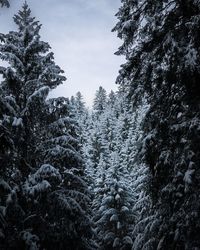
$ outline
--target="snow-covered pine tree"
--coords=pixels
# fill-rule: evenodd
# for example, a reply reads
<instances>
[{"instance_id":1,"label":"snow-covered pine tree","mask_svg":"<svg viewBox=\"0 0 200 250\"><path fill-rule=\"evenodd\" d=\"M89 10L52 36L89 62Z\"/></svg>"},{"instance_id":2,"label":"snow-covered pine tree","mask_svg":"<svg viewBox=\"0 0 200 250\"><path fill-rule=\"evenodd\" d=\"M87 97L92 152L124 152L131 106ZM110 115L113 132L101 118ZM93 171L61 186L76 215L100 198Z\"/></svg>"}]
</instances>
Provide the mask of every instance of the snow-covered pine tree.
<instances>
[{"instance_id":1,"label":"snow-covered pine tree","mask_svg":"<svg viewBox=\"0 0 200 250\"><path fill-rule=\"evenodd\" d=\"M112 89L111 91L108 95L107 101L107 105L111 107L112 109L114 107L116 100L116 94Z\"/></svg>"},{"instance_id":2,"label":"snow-covered pine tree","mask_svg":"<svg viewBox=\"0 0 200 250\"><path fill-rule=\"evenodd\" d=\"M130 109L128 103L124 94L122 93L118 93L117 98L117 99L115 102L115 106L113 110L113 111L115 115L115 124L113 130L114 130L115 138L115 144L116 146L115 150L120 152L123 148L127 139L130 127L131 118L130 113Z\"/></svg>"},{"instance_id":3,"label":"snow-covered pine tree","mask_svg":"<svg viewBox=\"0 0 200 250\"><path fill-rule=\"evenodd\" d=\"M76 95L71 97L70 100L70 104L71 114L76 121L78 125L78 133L81 145L82 144L83 144L86 139L87 135L87 129L89 118L89 112L85 105L84 99L81 93L82 92L77 92Z\"/></svg>"},{"instance_id":4,"label":"snow-covered pine tree","mask_svg":"<svg viewBox=\"0 0 200 250\"><path fill-rule=\"evenodd\" d=\"M105 153L107 145L106 144L107 142L103 139L104 135L102 131L102 124L104 123L105 119L104 113L102 110L97 116L96 109L95 111L91 113L88 117L87 125L85 128L84 133L87 135L83 144L82 150L87 163L87 169L93 177L95 180L95 175L96 175L98 171L97 167L100 161L101 155Z\"/></svg>"},{"instance_id":5,"label":"snow-covered pine tree","mask_svg":"<svg viewBox=\"0 0 200 250\"><path fill-rule=\"evenodd\" d=\"M31 15L31 11L25 2L22 9L13 19L19 28L17 32L13 31L1 36L0 58L9 63L9 67L0 67L0 72L4 79L1 85L1 102L4 106L1 110L1 127L4 131L2 139L8 152L9 144L13 141L15 154L14 163L11 169L10 179L5 178L9 185L7 189L3 210L0 224L6 226L1 228L2 244L0 249L38 249L42 247L48 249L57 246L61 249L85 249L90 249L90 223L87 213L87 187L82 177L83 171L81 158L78 152L78 141L75 134L75 126L69 116L68 101L64 98L60 98L46 101L49 90L53 89L64 81L63 71L54 62L53 53L49 52L50 46L41 40L39 33L41 26ZM12 140L8 140L10 132ZM1 151L5 149L1 147Z\"/></svg>"},{"instance_id":6,"label":"snow-covered pine tree","mask_svg":"<svg viewBox=\"0 0 200 250\"><path fill-rule=\"evenodd\" d=\"M128 164L124 166L123 161L125 152L123 151L129 132L131 122L128 105L123 93L116 93L112 92L107 99L104 110L98 115L92 114L90 122L91 126L88 127L89 135L83 146L84 156L89 164L85 167L92 177L93 183L92 181L91 188L94 192L92 205L94 217L96 232L99 244L102 249L131 249L132 243L133 243L131 238L133 227L133 222L136 222L134 215L132 212L132 208L137 201L133 193L131 179L130 180L131 173L128 169ZM116 236L112 242L109 235L113 236L116 233L112 226L110 226L110 232L108 229L110 224L111 224L109 215L105 215L112 211L112 207L113 203L110 203L102 205L103 203L111 193L110 189L114 190L113 183L111 183L111 178L115 179L115 177L120 179L116 179L121 183L115 185L122 185L123 183L126 188L123 192L122 197L126 196L131 200L131 204L129 204L129 209L125 208L130 216L128 219L123 215L124 220L123 225L124 234L129 235L126 237L121 235L120 238ZM98 138L97 143L93 144L94 138ZM98 157L94 157L94 152L98 152ZM116 210L120 215L120 205ZM105 237L109 231L108 239ZM117 227L121 226L120 221ZM115 174L113 169L117 169ZM113 167L113 164L117 165ZM131 218L132 222L129 220Z\"/></svg>"},{"instance_id":7,"label":"snow-covered pine tree","mask_svg":"<svg viewBox=\"0 0 200 250\"><path fill-rule=\"evenodd\" d=\"M104 169L104 178L102 175L102 185L97 187L96 195L102 197L101 199L97 198L99 202L98 209L95 214L96 229L99 239L100 249L106 249L104 250L115 249L122 249L127 250L132 248L131 231L134 220L134 216L131 210L133 205L132 192L129 181L130 181L129 175L127 171L125 166L120 166L120 160L116 152L113 152L110 157L109 165L106 166L107 169Z\"/></svg>"},{"instance_id":8,"label":"snow-covered pine tree","mask_svg":"<svg viewBox=\"0 0 200 250\"><path fill-rule=\"evenodd\" d=\"M75 114L77 114L77 116L80 116L84 114L86 110L85 103L83 99L83 97L80 91L76 93L75 97L73 96L72 96L70 101Z\"/></svg>"},{"instance_id":9,"label":"snow-covered pine tree","mask_svg":"<svg viewBox=\"0 0 200 250\"><path fill-rule=\"evenodd\" d=\"M81 156L79 153L79 141L77 137L77 128L78 124L77 123L72 116L70 108L70 104L68 99L64 97L57 97L59 98L54 98L47 100L46 104L47 110L47 116L45 130L43 131L44 135L44 141L40 142L39 151L45 156L40 157L47 162L51 162L54 166L58 165L58 167L64 171L67 169L66 162L68 162L69 169L76 168L82 168L82 161ZM60 150L58 149L60 145ZM61 153L61 156L58 154ZM41 146L42 150L40 150Z\"/></svg>"},{"instance_id":10,"label":"snow-covered pine tree","mask_svg":"<svg viewBox=\"0 0 200 250\"><path fill-rule=\"evenodd\" d=\"M11 191L11 188L9 184L10 176L12 172L12 169L14 165L15 152L13 151L15 150L12 135L9 130L7 126L7 117L5 116L6 110L10 108L6 101L4 99L2 95L0 95L0 167L0 220L0 249L3 249L5 237L5 230L7 226L7 223L5 219L5 212L7 204L6 203L7 198Z\"/></svg>"},{"instance_id":11,"label":"snow-covered pine tree","mask_svg":"<svg viewBox=\"0 0 200 250\"><path fill-rule=\"evenodd\" d=\"M114 147L114 132L113 128L116 121L114 110L114 100L110 101L108 97L108 102L104 103L104 109L99 113L95 110L89 114L84 131L84 134L86 134L82 149L83 151L84 157L87 163L86 169L95 182L95 179L100 177L99 165L103 158L104 163L106 163L108 157L109 158L110 153ZM113 97L114 93L112 93L112 98Z\"/></svg>"},{"instance_id":12,"label":"snow-covered pine tree","mask_svg":"<svg viewBox=\"0 0 200 250\"><path fill-rule=\"evenodd\" d=\"M95 139L94 136L96 136L95 131L94 133L93 121L91 116L90 114L87 118L86 122L86 126L84 126L82 131L83 133L84 138L83 142L81 146L81 149L85 164L86 168L86 174L88 178L88 181L89 187L92 191L93 190L95 177L97 163L95 159L96 159L95 156L96 153L93 147L93 140Z\"/></svg>"},{"instance_id":13,"label":"snow-covered pine tree","mask_svg":"<svg viewBox=\"0 0 200 250\"><path fill-rule=\"evenodd\" d=\"M120 156L122 164L127 168L130 174L131 182L130 186L133 191L132 194L132 198L134 202L132 210L134 214L135 218L133 226L132 225L133 230L131 236L133 241L133 245L132 249L137 250L147 247L145 245L147 238L150 234L154 237L156 230L159 225L159 220L152 210L152 203L151 198L149 194L150 172L148 167L142 161L143 154L142 150L143 140L143 133L142 124L145 116L148 110L148 106L144 98L141 105L135 110L129 110L129 126L127 138L124 142L123 146L120 150Z\"/></svg>"},{"instance_id":14,"label":"snow-covered pine tree","mask_svg":"<svg viewBox=\"0 0 200 250\"><path fill-rule=\"evenodd\" d=\"M200 122L199 111L200 90L199 86L200 72L199 66L200 52L199 43L200 5L198 1L153 1L145 0L141 1L123 0L117 16L119 20L114 30L118 32L118 36L124 40L117 54L124 54L128 60L122 67L117 81L121 87L129 96L131 103L136 104L140 103L146 92L150 106L144 126L146 136L144 150L145 159L152 173L151 197L154 203L155 214L161 219L161 223L153 237L149 231L147 235L145 248L170 249L191 249L200 248L199 234L200 220L199 208L200 204L199 193L199 171L198 166L200 161L199 152L199 126Z\"/></svg>"},{"instance_id":15,"label":"snow-covered pine tree","mask_svg":"<svg viewBox=\"0 0 200 250\"><path fill-rule=\"evenodd\" d=\"M62 71L54 62L53 57L53 53L49 52L50 46L46 43L40 40L39 32L41 25L31 17L31 12L26 3L18 14L14 16L14 20L18 27L18 31L13 31L1 36L0 53L0 58L8 63L9 67L1 66L0 71L3 77L1 85L1 95L3 114L2 125L6 128L12 139L14 147L14 153L11 157L13 163L9 165L9 175L5 180L10 186L9 192L6 196L6 201L3 215L5 221L4 236L2 249L23 248L24 245L37 247L38 238L32 234L33 232L24 227L24 221L30 214L27 202L22 193L23 182L36 165L39 160L35 154L35 150L41 139L40 133L44 119L44 104L50 88L54 88L65 80L65 77L61 75ZM4 153L3 160L7 157Z\"/></svg>"},{"instance_id":16,"label":"snow-covered pine tree","mask_svg":"<svg viewBox=\"0 0 200 250\"><path fill-rule=\"evenodd\" d=\"M48 113L47 120L47 125L45 129L43 139L38 148L38 153L44 163L36 172L30 176L24 187L26 195L32 200L33 204L36 203L46 229L44 233L40 232L37 234L42 235L42 245L48 249L67 249L93 249L94 245L90 239L92 236L91 222L89 216L90 212L88 207L89 201L89 195L88 188L84 179L84 167L83 160L80 154L80 148L79 141L77 137L77 124L70 116L70 107L68 98L61 97L54 99L49 99L47 102Z\"/></svg>"},{"instance_id":17,"label":"snow-covered pine tree","mask_svg":"<svg viewBox=\"0 0 200 250\"><path fill-rule=\"evenodd\" d=\"M0 151L0 163L1 167L0 171L0 175L3 179L3 176L7 176L8 175L9 167L11 170L11 162L14 157L14 143L12 135L9 130L9 123L7 120L7 116L4 114L8 113L8 110L13 108L9 104L4 98L3 95L0 95L0 146L1 144ZM1 89L1 85L0 88L0 93L2 92Z\"/></svg>"},{"instance_id":18,"label":"snow-covered pine tree","mask_svg":"<svg viewBox=\"0 0 200 250\"><path fill-rule=\"evenodd\" d=\"M105 89L101 86L100 86L98 90L96 92L93 105L93 109L95 110L97 115L102 113L106 105L107 98L107 94Z\"/></svg>"},{"instance_id":19,"label":"snow-covered pine tree","mask_svg":"<svg viewBox=\"0 0 200 250\"><path fill-rule=\"evenodd\" d=\"M48 94L49 90L54 88L60 84L65 80L65 77L60 74L64 72L54 63L53 53L49 51L50 47L48 43L41 41L39 33L41 26L35 19L31 17L31 12L26 3L18 14L14 16L14 20L18 27L18 32L10 32L3 36L3 41L0 47L0 58L9 63L9 67L1 67L0 72L5 80L1 83L5 98L6 98L14 105L15 114L10 119L13 129L17 130L16 135L22 138L17 138L18 158L22 158L27 164L31 164L31 161L35 159L34 151L37 144L37 140L40 140L39 130L41 129L39 124L43 119L42 111L45 99ZM37 112L40 108L41 112Z\"/></svg>"}]
</instances>

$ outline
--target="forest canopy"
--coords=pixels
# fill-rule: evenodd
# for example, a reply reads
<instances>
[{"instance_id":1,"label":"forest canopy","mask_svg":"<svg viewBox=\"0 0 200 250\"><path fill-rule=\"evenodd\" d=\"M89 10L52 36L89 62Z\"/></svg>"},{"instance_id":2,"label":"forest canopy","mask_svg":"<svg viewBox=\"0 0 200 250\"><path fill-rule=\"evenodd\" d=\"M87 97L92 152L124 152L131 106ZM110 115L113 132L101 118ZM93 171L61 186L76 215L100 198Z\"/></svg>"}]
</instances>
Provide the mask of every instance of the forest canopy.
<instances>
[{"instance_id":1,"label":"forest canopy","mask_svg":"<svg viewBox=\"0 0 200 250\"><path fill-rule=\"evenodd\" d=\"M200 1L156 0L121 0L121 5L116 15L116 24L112 31L121 39L121 45L115 54L119 56L125 56L126 60L120 69L116 81L119 90L108 92L102 85L96 90L92 108L88 108L80 91L70 97L54 97L51 92L66 81L65 72L55 61L54 54L49 43L41 39L41 23L33 16L27 1L13 18L16 30L0 35L0 134L0 249L5 250L67 250L192 250L200 249L200 122L200 5ZM0 0L0 7L10 7L8 0Z\"/></svg>"}]
</instances>

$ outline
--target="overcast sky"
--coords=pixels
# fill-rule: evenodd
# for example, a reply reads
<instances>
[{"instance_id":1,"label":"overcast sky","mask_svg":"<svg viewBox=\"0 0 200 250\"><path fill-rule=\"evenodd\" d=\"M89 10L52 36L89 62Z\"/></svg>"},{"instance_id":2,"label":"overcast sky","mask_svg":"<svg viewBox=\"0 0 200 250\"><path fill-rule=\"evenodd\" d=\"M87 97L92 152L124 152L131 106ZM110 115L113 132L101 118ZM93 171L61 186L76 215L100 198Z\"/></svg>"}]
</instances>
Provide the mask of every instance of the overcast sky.
<instances>
[{"instance_id":1,"label":"overcast sky","mask_svg":"<svg viewBox=\"0 0 200 250\"><path fill-rule=\"evenodd\" d=\"M54 97L62 95L69 97L79 91L84 95L86 103L91 106L95 91L101 85L108 91L117 89L115 82L120 66L123 62L123 58L113 55L122 42L116 37L116 33L112 33L111 30L117 21L115 15L120 5L120 0L27 0L28 3L31 8L33 15L43 24L41 34L43 40L49 42L55 55L56 62L65 72L67 80L64 84L56 89L53 93ZM0 8L0 33L6 33L11 30L17 29L13 22L12 17L21 7L24 1L20 0L10 0L11 4L11 9Z\"/></svg>"}]
</instances>

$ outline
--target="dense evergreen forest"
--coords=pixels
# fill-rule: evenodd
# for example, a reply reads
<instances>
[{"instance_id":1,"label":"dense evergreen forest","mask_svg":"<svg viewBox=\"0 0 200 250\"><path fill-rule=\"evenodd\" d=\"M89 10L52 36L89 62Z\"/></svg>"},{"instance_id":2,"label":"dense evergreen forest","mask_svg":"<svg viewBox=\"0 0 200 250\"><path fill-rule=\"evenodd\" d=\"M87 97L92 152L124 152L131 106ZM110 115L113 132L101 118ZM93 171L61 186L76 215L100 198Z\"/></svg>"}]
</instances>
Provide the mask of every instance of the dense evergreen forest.
<instances>
[{"instance_id":1,"label":"dense evergreen forest","mask_svg":"<svg viewBox=\"0 0 200 250\"><path fill-rule=\"evenodd\" d=\"M30 8L26 2L13 18L17 29L6 34L0 34L0 59L6 63L0 65L0 72L2 79L0 85L0 249L5 250L135 250L200 250L200 0L121 0L121 7L116 15L117 22L113 30L123 42L115 55L125 55L127 61L122 65L117 78L118 91L108 93L101 85L95 94L92 110L88 109L80 92L70 98L49 98L49 93L65 81L64 72L54 61L54 55L48 43L41 40L40 33L41 25L32 15ZM8 0L0 0L0 7L9 7Z\"/></svg>"}]
</instances>

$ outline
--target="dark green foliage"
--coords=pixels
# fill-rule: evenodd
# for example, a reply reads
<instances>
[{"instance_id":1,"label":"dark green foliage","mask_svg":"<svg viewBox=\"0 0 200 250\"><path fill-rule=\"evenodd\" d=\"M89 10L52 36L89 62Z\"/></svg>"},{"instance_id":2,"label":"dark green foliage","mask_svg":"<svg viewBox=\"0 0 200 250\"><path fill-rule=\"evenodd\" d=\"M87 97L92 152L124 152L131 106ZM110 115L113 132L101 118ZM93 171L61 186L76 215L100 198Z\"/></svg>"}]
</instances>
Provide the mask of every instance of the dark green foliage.
<instances>
[{"instance_id":1,"label":"dark green foliage","mask_svg":"<svg viewBox=\"0 0 200 250\"><path fill-rule=\"evenodd\" d=\"M95 193L96 197L94 203L95 207L95 211L94 221L96 224L96 231L98 235L99 239L100 249L107 250L112 249L127 250L131 250L133 242L130 236L132 227L134 221L134 217L132 211L134 200L132 196L132 190L131 190L129 174L126 170L126 166L120 166L120 160L118 155L114 151L110 156L111 158L107 164L103 169L99 169L101 172L99 181L98 186L96 183L96 188Z\"/></svg>"},{"instance_id":2,"label":"dark green foliage","mask_svg":"<svg viewBox=\"0 0 200 250\"><path fill-rule=\"evenodd\" d=\"M13 31L5 35L1 35L0 58L8 63L9 67L0 67L0 72L3 76L3 80L0 86L0 139L1 143L0 152L1 173L0 182L0 248L4 250L36 249L92 249L92 243L90 239L92 235L88 204L89 196L84 178L84 164L80 154L79 139L77 135L77 125L71 117L69 101L65 98L47 99L49 91L62 84L65 79L63 72L55 63L53 53L49 52L50 48L49 44L41 41L39 33L41 26L38 21L31 17L31 12L26 2L20 12L14 16L14 20L18 27L17 33Z\"/></svg>"},{"instance_id":3,"label":"dark green foliage","mask_svg":"<svg viewBox=\"0 0 200 250\"><path fill-rule=\"evenodd\" d=\"M200 72L199 67L200 51L199 42L200 6L198 1L152 1L148 0L138 1L127 0L122 2L122 6L117 14L119 21L114 30L118 32L118 36L125 41L117 53L126 55L127 63L123 65L117 81L121 87L129 96L130 102L136 105L140 104L142 96L147 95L150 106L144 125L145 136L143 152L145 160L152 173L151 195L154 203L154 210L161 219L161 223L154 235L155 239L151 241L150 231L146 233L149 244L154 241L154 249L157 245L159 249L193 249L200 247L199 238L200 215L199 210L200 204L199 195L199 164L200 160L199 145L200 141L199 132L200 117L199 112L200 90L199 86Z\"/></svg>"}]
</instances>

